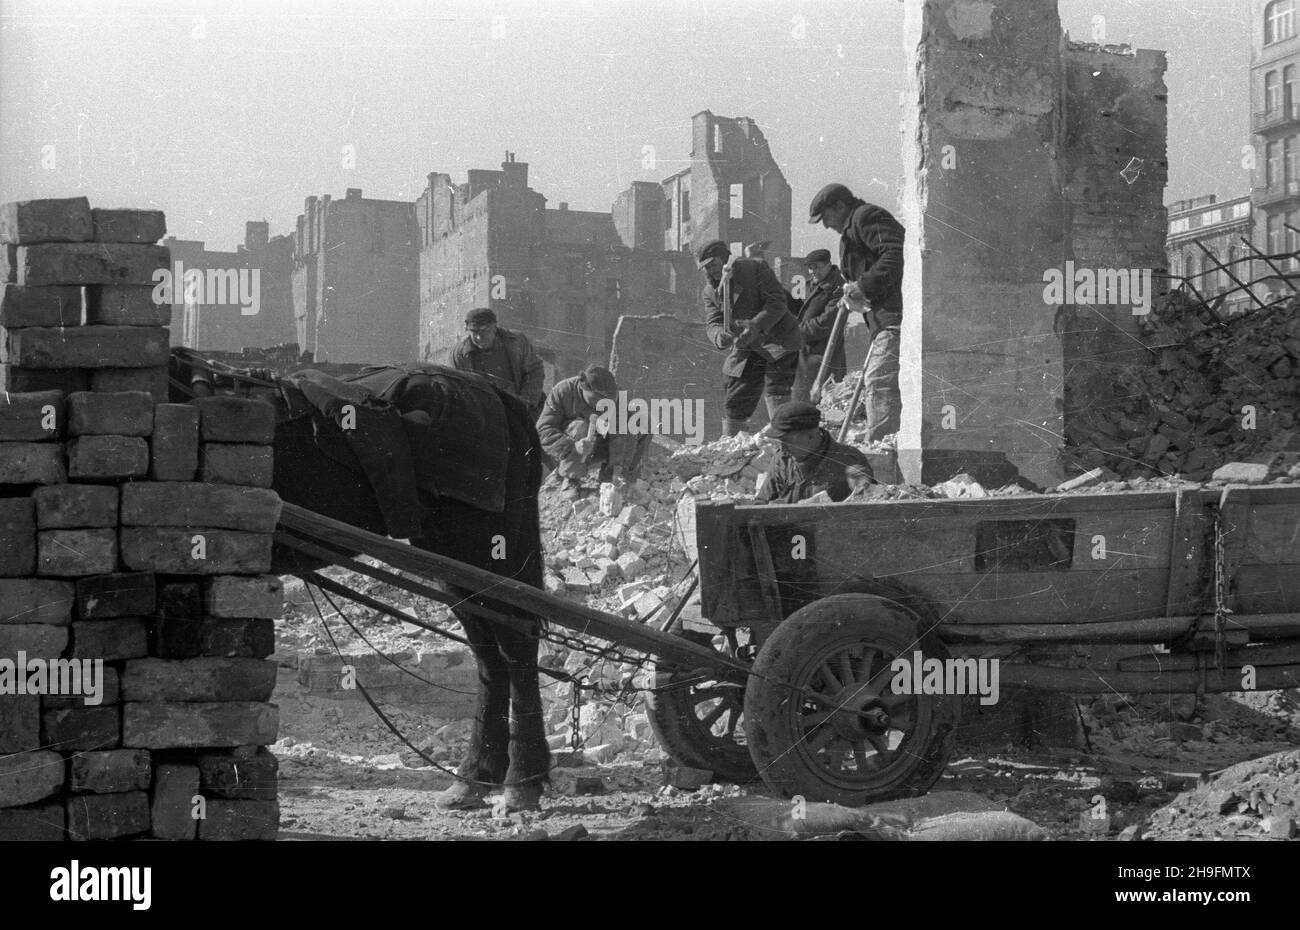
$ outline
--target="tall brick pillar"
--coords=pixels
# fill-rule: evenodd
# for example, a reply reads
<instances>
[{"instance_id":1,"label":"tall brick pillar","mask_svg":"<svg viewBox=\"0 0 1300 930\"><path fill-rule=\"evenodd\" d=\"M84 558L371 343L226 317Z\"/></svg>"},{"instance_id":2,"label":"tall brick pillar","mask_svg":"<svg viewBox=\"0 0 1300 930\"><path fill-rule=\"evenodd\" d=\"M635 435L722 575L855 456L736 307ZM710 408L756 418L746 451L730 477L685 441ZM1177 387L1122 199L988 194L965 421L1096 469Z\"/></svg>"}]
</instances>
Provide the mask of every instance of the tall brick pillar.
<instances>
[{"instance_id":1,"label":"tall brick pillar","mask_svg":"<svg viewBox=\"0 0 1300 930\"><path fill-rule=\"evenodd\" d=\"M901 218L907 228L901 368L902 416L898 458L906 480L934 483L963 470L996 487L1018 473L1043 486L1060 482L1063 423L1063 347L1053 330L1054 308L1044 304L1044 269L1064 265L1067 216L1058 164L1062 90L1061 29L1055 0L925 0L906 5L905 40L911 64L904 104L905 185Z\"/></svg>"}]
</instances>

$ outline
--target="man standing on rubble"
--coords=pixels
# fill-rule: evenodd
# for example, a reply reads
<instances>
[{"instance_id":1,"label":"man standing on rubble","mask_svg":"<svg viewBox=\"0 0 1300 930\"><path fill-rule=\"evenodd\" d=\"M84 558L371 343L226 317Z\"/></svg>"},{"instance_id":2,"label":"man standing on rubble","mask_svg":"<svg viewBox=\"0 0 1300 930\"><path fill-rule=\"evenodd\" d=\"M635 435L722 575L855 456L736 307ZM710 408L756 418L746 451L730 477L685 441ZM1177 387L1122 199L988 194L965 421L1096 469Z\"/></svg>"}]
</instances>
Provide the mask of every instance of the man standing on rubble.
<instances>
[{"instance_id":1,"label":"man standing on rubble","mask_svg":"<svg viewBox=\"0 0 1300 930\"><path fill-rule=\"evenodd\" d=\"M810 205L810 223L819 223L840 233L840 269L845 279L844 296L854 308L862 311L872 341L865 380L869 441L877 441L898 431L901 408L899 385L899 333L902 311L902 294L904 227L885 209L857 198L843 184L831 183L820 190Z\"/></svg>"},{"instance_id":2,"label":"man standing on rubble","mask_svg":"<svg viewBox=\"0 0 1300 930\"><path fill-rule=\"evenodd\" d=\"M735 435L745 430L761 395L765 394L769 419L780 405L789 400L802 341L797 321L788 308L786 294L771 268L762 261L744 258L732 259L729 247L719 239L704 244L697 254L697 264L705 273L703 297L707 337L717 349L729 351L723 365L724 383L724 435Z\"/></svg>"},{"instance_id":3,"label":"man standing on rubble","mask_svg":"<svg viewBox=\"0 0 1300 930\"><path fill-rule=\"evenodd\" d=\"M533 418L540 414L543 402L544 366L527 336L499 327L495 313L490 308L475 308L466 315L466 329L469 335L453 350L452 363L456 369L477 372L491 377L526 404Z\"/></svg>"},{"instance_id":4,"label":"man standing on rubble","mask_svg":"<svg viewBox=\"0 0 1300 930\"><path fill-rule=\"evenodd\" d=\"M820 370L837 317L845 280L832 262L829 250L819 248L808 254L805 260L806 270L814 283L797 316L804 344L801 354L794 392L794 400L808 401L813 384ZM827 370L827 379L842 381L848 372L842 331L836 340L836 345Z\"/></svg>"},{"instance_id":5,"label":"man standing on rubble","mask_svg":"<svg viewBox=\"0 0 1300 930\"><path fill-rule=\"evenodd\" d=\"M821 425L821 411L811 403L795 401L782 405L773 416L770 435L781 441L781 451L776 457L757 498L758 502L794 504L824 492L831 502L843 501L852 493L874 482L874 472L864 452L835 441Z\"/></svg>"},{"instance_id":6,"label":"man standing on rubble","mask_svg":"<svg viewBox=\"0 0 1300 930\"><path fill-rule=\"evenodd\" d=\"M590 364L581 374L556 383L546 398L543 411L537 422L537 430L545 453L559 480L566 480L573 486L586 476L593 464L600 466L600 481L607 481L611 478L610 443L611 437L600 433L597 426L601 412L599 408L601 400L612 400L618 396L619 387L612 373L606 368Z\"/></svg>"}]
</instances>

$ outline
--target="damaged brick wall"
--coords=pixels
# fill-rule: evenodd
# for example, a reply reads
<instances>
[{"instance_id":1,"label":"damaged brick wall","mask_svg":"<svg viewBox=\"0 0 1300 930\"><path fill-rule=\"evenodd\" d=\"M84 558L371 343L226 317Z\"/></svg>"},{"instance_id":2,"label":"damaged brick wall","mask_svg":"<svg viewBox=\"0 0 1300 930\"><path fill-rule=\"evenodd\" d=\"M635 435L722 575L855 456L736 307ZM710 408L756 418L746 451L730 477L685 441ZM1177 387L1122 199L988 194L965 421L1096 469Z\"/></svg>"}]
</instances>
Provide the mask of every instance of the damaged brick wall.
<instances>
[{"instance_id":1,"label":"damaged brick wall","mask_svg":"<svg viewBox=\"0 0 1300 930\"><path fill-rule=\"evenodd\" d=\"M622 390L627 390L629 398L704 400L704 439L709 442L721 435L723 377L721 370L724 355L706 340L702 323L687 322L669 314L648 317L626 316L620 318L615 330L609 365ZM757 428L762 405L752 424Z\"/></svg>"}]
</instances>

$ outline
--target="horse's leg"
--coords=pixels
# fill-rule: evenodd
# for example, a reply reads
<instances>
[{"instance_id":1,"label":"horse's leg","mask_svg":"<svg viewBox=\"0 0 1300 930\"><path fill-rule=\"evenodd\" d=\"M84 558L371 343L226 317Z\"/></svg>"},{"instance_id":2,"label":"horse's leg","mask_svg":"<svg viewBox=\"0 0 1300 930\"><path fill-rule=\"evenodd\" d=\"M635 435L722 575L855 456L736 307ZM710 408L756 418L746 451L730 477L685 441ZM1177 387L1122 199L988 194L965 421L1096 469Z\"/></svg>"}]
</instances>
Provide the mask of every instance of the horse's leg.
<instances>
[{"instance_id":1,"label":"horse's leg","mask_svg":"<svg viewBox=\"0 0 1300 930\"><path fill-rule=\"evenodd\" d=\"M465 632L478 666L478 685L473 723L467 753L456 771L466 782L459 782L445 793L450 806L464 799L477 799L487 792L489 785L499 785L505 781L509 760L510 733L509 720L511 677L492 624L465 613L455 611L457 618Z\"/></svg>"},{"instance_id":2,"label":"horse's leg","mask_svg":"<svg viewBox=\"0 0 1300 930\"><path fill-rule=\"evenodd\" d=\"M509 753L509 767L505 777L507 806L535 809L542 786L549 779L550 753L545 734L545 713L541 697L537 661L539 649L539 637L499 624L496 631L501 653L509 673L511 711Z\"/></svg>"}]
</instances>

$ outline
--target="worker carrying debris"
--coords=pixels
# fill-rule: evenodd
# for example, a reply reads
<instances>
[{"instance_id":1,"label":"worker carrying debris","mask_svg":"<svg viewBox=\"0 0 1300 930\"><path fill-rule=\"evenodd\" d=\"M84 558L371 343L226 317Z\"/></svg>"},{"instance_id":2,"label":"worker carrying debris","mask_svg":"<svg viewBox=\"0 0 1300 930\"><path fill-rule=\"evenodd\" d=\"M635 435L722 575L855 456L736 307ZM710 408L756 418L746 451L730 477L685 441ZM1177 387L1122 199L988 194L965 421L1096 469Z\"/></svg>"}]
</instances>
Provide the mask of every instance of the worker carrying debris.
<instances>
[{"instance_id":1,"label":"worker carrying debris","mask_svg":"<svg viewBox=\"0 0 1300 930\"><path fill-rule=\"evenodd\" d=\"M825 249L817 249L808 254L805 260L805 266L813 285L799 311L798 319L803 342L793 394L795 400L808 401L813 384L823 363L836 321L845 282L837 266L832 263L830 252ZM827 368L827 378L842 382L848 373L843 333L835 338L835 347Z\"/></svg>"},{"instance_id":2,"label":"worker carrying debris","mask_svg":"<svg viewBox=\"0 0 1300 930\"><path fill-rule=\"evenodd\" d=\"M821 410L808 402L793 401L780 406L773 417L769 435L780 440L781 448L757 497L759 503L798 503L822 494L832 502L844 501L851 494L874 482L874 472L864 452L835 441L821 425Z\"/></svg>"},{"instance_id":3,"label":"worker carrying debris","mask_svg":"<svg viewBox=\"0 0 1300 930\"><path fill-rule=\"evenodd\" d=\"M819 223L840 233L840 269L846 280L843 293L852 308L862 311L871 339L864 380L868 421L867 441L878 441L898 431L901 408L899 385L899 354L905 229L887 210L859 199L845 185L833 183L821 188L810 205L810 223Z\"/></svg>"},{"instance_id":4,"label":"worker carrying debris","mask_svg":"<svg viewBox=\"0 0 1300 930\"><path fill-rule=\"evenodd\" d=\"M636 468L650 439L650 434L622 435L610 429L617 419L609 414L620 389L613 374L607 368L590 364L581 374L556 383L547 397L537 427L548 467L554 469L554 481L576 488L594 466L599 466L599 481L606 482L612 480L616 468L622 467L625 475Z\"/></svg>"},{"instance_id":5,"label":"worker carrying debris","mask_svg":"<svg viewBox=\"0 0 1300 930\"><path fill-rule=\"evenodd\" d=\"M543 403L544 365L526 335L499 327L494 311L488 308L475 308L466 315L466 329L469 334L453 351L452 364L457 369L477 372L493 378L528 406L532 417L537 417L541 412Z\"/></svg>"},{"instance_id":6,"label":"worker carrying debris","mask_svg":"<svg viewBox=\"0 0 1300 930\"><path fill-rule=\"evenodd\" d=\"M802 343L796 318L789 310L786 294L771 268L757 259L732 258L729 247L719 239L706 243L697 254L697 264L705 273L703 297L707 337L717 349L730 351L723 365L724 383L724 435L735 435L746 430L760 395L764 393L769 419L780 405L789 401Z\"/></svg>"}]
</instances>

